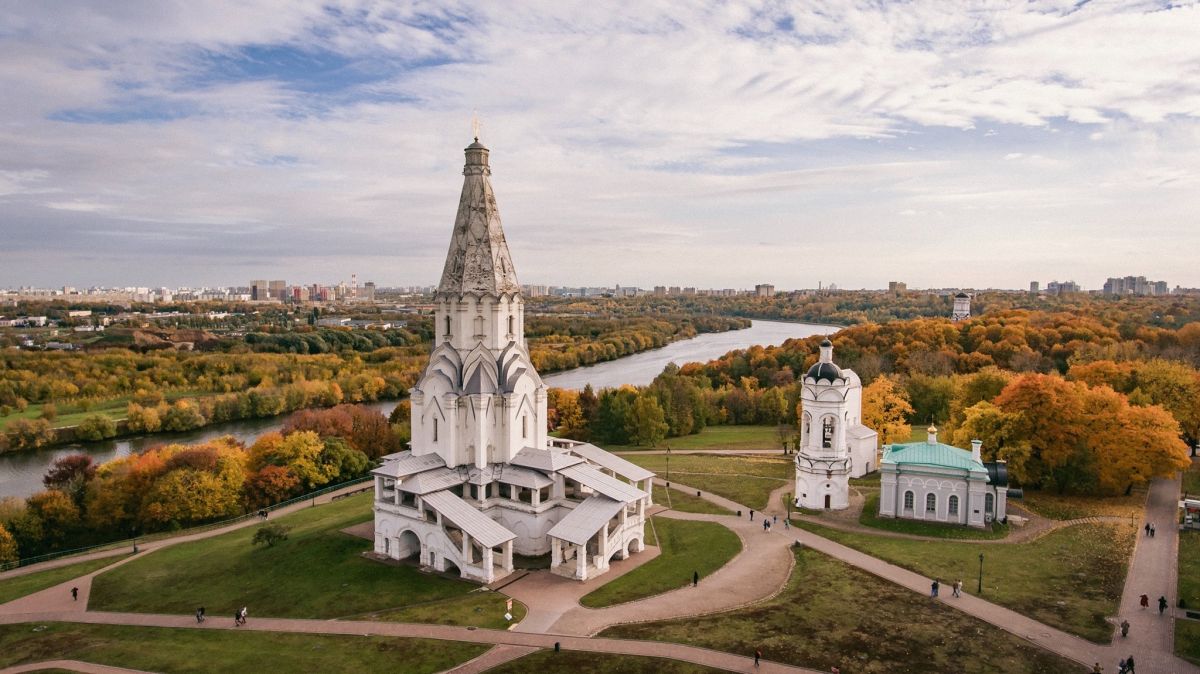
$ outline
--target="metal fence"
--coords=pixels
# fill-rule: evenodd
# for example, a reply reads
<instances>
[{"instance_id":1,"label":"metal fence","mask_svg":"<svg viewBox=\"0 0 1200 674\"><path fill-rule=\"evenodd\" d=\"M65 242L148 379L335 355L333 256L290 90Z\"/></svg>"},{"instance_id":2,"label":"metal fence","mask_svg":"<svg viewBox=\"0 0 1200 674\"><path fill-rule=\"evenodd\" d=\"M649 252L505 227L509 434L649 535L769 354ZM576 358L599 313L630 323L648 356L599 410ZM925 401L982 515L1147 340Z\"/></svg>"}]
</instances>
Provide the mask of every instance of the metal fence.
<instances>
[{"instance_id":1,"label":"metal fence","mask_svg":"<svg viewBox=\"0 0 1200 674\"><path fill-rule=\"evenodd\" d=\"M303 495L232 518L169 532L162 532L91 546L55 552L1 564L0 571L5 571L65 557L126 547L134 547L137 543L141 543L191 535L225 527L252 519L261 518L264 512L269 513L304 501L313 500L323 495L372 480L371 474L341 483L325 487ZM367 491L368 487L357 491Z\"/></svg>"}]
</instances>

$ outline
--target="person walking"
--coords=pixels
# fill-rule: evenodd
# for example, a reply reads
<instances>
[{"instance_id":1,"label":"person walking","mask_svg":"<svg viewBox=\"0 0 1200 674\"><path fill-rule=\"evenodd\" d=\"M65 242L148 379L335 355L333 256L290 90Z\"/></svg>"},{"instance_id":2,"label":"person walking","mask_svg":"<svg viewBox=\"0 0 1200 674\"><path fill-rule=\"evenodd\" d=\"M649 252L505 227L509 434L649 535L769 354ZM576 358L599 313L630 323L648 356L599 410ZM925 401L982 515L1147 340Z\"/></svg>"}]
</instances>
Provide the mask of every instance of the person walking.
<instances>
[{"instance_id":1,"label":"person walking","mask_svg":"<svg viewBox=\"0 0 1200 674\"><path fill-rule=\"evenodd\" d=\"M201 606L198 610L199 617L199 621L202 622L206 620L206 612L205 607Z\"/></svg>"},{"instance_id":2,"label":"person walking","mask_svg":"<svg viewBox=\"0 0 1200 674\"><path fill-rule=\"evenodd\" d=\"M1142 594L1140 597L1140 605L1143 610L1149 607L1149 600L1148 595Z\"/></svg>"},{"instance_id":3,"label":"person walking","mask_svg":"<svg viewBox=\"0 0 1200 674\"><path fill-rule=\"evenodd\" d=\"M962 580L956 580L952 587L952 593L954 597L959 598L961 597Z\"/></svg>"},{"instance_id":4,"label":"person walking","mask_svg":"<svg viewBox=\"0 0 1200 674\"><path fill-rule=\"evenodd\" d=\"M790 530L790 520L786 518L785 519L784 521L785 525L785 531Z\"/></svg>"},{"instance_id":5,"label":"person walking","mask_svg":"<svg viewBox=\"0 0 1200 674\"><path fill-rule=\"evenodd\" d=\"M202 608L197 608L195 612L195 617L198 624L203 622L204 618L203 617Z\"/></svg>"},{"instance_id":6,"label":"person walking","mask_svg":"<svg viewBox=\"0 0 1200 674\"><path fill-rule=\"evenodd\" d=\"M1127 670L1127 663L1126 659L1122 658L1119 662L1118 667L1118 674L1126 674Z\"/></svg>"},{"instance_id":7,"label":"person walking","mask_svg":"<svg viewBox=\"0 0 1200 674\"><path fill-rule=\"evenodd\" d=\"M1151 538L1155 537L1155 533L1156 529L1154 524L1150 524L1150 536Z\"/></svg>"},{"instance_id":8,"label":"person walking","mask_svg":"<svg viewBox=\"0 0 1200 674\"><path fill-rule=\"evenodd\" d=\"M1150 531L1151 525L1147 522L1144 527L1144 534L1147 538L1150 534Z\"/></svg>"},{"instance_id":9,"label":"person walking","mask_svg":"<svg viewBox=\"0 0 1200 674\"><path fill-rule=\"evenodd\" d=\"M761 649L756 649L754 656L754 665L756 668L760 666L760 660L762 656Z\"/></svg>"},{"instance_id":10,"label":"person walking","mask_svg":"<svg viewBox=\"0 0 1200 674\"><path fill-rule=\"evenodd\" d=\"M698 571L694 571L693 576L693 587L694 587L698 585L699 576Z\"/></svg>"},{"instance_id":11,"label":"person walking","mask_svg":"<svg viewBox=\"0 0 1200 674\"><path fill-rule=\"evenodd\" d=\"M1130 624L1127 620L1123 620L1120 624L1121 636L1126 638L1130 628Z\"/></svg>"},{"instance_id":12,"label":"person walking","mask_svg":"<svg viewBox=\"0 0 1200 674\"><path fill-rule=\"evenodd\" d=\"M239 614L242 625L245 625L247 621L247 607L243 606L240 611Z\"/></svg>"},{"instance_id":13,"label":"person walking","mask_svg":"<svg viewBox=\"0 0 1200 674\"><path fill-rule=\"evenodd\" d=\"M749 513L749 519L752 523L754 515L754 510L750 510Z\"/></svg>"},{"instance_id":14,"label":"person walking","mask_svg":"<svg viewBox=\"0 0 1200 674\"><path fill-rule=\"evenodd\" d=\"M72 595L73 601L77 601L78 597L78 591L79 593L78 587L73 587L70 591L71 595Z\"/></svg>"},{"instance_id":15,"label":"person walking","mask_svg":"<svg viewBox=\"0 0 1200 674\"><path fill-rule=\"evenodd\" d=\"M1161 616L1164 613L1166 608L1167 608L1168 602L1165 596L1161 596L1158 600L1159 612Z\"/></svg>"},{"instance_id":16,"label":"person walking","mask_svg":"<svg viewBox=\"0 0 1200 674\"><path fill-rule=\"evenodd\" d=\"M934 579L931 584L931 595L930 593L931 598L935 598L939 596L939 580Z\"/></svg>"},{"instance_id":17,"label":"person walking","mask_svg":"<svg viewBox=\"0 0 1200 674\"><path fill-rule=\"evenodd\" d=\"M1134 659L1132 655L1129 655L1126 660L1126 670L1127 674L1135 674Z\"/></svg>"},{"instance_id":18,"label":"person walking","mask_svg":"<svg viewBox=\"0 0 1200 674\"><path fill-rule=\"evenodd\" d=\"M235 627L240 627L242 623L241 615L240 611L235 610L235 617L234 615L235 623Z\"/></svg>"}]
</instances>

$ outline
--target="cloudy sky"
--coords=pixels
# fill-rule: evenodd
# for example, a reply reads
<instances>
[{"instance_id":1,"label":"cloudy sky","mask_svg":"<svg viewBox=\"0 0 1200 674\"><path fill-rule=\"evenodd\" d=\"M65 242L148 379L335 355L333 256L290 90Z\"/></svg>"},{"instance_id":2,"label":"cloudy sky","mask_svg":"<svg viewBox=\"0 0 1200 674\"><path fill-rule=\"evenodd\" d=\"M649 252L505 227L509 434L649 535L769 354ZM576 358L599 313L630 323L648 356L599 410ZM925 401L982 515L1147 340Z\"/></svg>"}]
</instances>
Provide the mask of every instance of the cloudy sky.
<instances>
[{"instance_id":1,"label":"cloudy sky","mask_svg":"<svg viewBox=\"0 0 1200 674\"><path fill-rule=\"evenodd\" d=\"M383 285L436 283L450 235L474 110L492 151L493 181L518 274L524 283L716 286L879 287L894 279L916 286L1025 287L1030 280L1072 279L1095 289L1108 275L1139 275L1200 287L1200 6L1193 2L721 2L360 2L137 0L89 3L0 1L0 285L241 285L256 277L311 283L370 278Z\"/></svg>"}]
</instances>

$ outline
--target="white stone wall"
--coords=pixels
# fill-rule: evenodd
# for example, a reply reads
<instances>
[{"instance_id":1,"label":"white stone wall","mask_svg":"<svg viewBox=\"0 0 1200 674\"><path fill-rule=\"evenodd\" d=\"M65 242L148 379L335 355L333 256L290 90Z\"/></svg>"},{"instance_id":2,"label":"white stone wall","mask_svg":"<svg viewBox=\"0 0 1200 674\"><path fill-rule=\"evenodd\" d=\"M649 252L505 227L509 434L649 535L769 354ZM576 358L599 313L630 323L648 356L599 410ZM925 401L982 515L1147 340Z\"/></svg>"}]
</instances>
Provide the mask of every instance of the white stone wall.
<instances>
[{"instance_id":1,"label":"white stone wall","mask_svg":"<svg viewBox=\"0 0 1200 674\"><path fill-rule=\"evenodd\" d=\"M961 472L950 469L924 468L918 471L902 466L898 472L892 464L884 464L881 475L881 495L879 512L881 516L933 521L983 527L988 520L986 509L987 497L991 495L993 502L991 519L1000 520L1006 516L1006 489L993 487L986 482L986 474L973 474L969 481ZM912 509L905 509L905 493L912 493ZM957 513L951 513L951 496L958 499ZM934 511L927 511L927 499L932 495L934 502Z\"/></svg>"}]
</instances>

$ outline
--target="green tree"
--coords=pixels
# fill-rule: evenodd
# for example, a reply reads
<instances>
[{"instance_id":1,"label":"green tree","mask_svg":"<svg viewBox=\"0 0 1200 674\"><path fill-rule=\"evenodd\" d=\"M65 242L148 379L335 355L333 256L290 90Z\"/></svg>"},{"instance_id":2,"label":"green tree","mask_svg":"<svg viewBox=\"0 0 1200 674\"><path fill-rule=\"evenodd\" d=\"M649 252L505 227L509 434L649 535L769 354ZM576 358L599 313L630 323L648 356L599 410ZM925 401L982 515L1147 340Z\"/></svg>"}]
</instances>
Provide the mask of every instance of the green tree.
<instances>
[{"instance_id":1,"label":"green tree","mask_svg":"<svg viewBox=\"0 0 1200 674\"><path fill-rule=\"evenodd\" d=\"M117 430L115 422L106 415L98 414L93 414L84 418L75 429L76 438L82 441L99 441L117 436Z\"/></svg>"},{"instance_id":2,"label":"green tree","mask_svg":"<svg viewBox=\"0 0 1200 674\"><path fill-rule=\"evenodd\" d=\"M268 547L272 547L277 543L288 539L290 531L290 527L277 523L270 523L259 527L252 538L252 545L258 545L262 544Z\"/></svg>"},{"instance_id":3,"label":"green tree","mask_svg":"<svg viewBox=\"0 0 1200 674\"><path fill-rule=\"evenodd\" d=\"M665 439L668 429L663 410L656 398L648 394L638 395L632 407L626 432L631 441L636 445L652 447L657 445Z\"/></svg>"}]
</instances>

